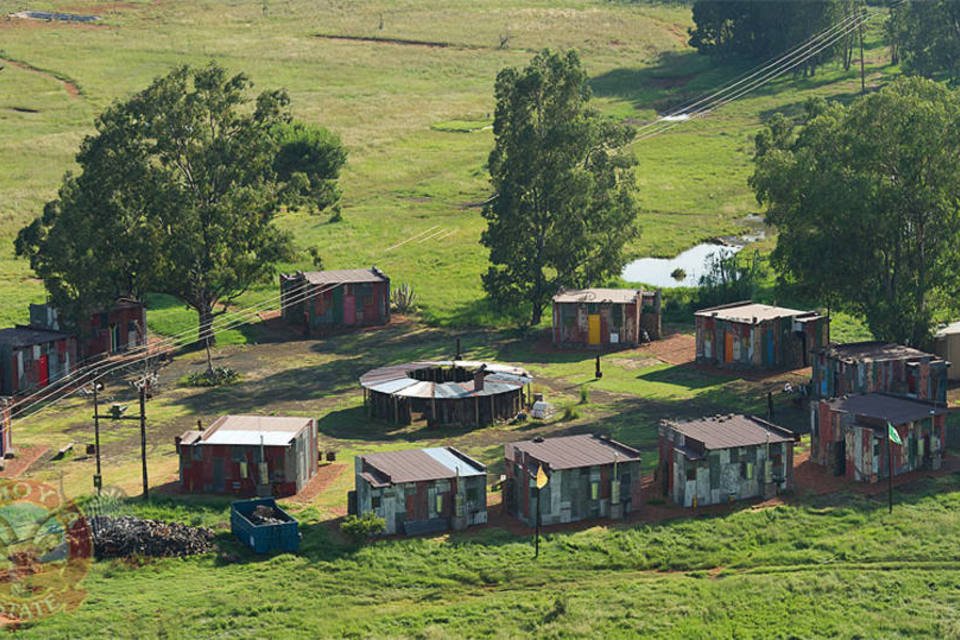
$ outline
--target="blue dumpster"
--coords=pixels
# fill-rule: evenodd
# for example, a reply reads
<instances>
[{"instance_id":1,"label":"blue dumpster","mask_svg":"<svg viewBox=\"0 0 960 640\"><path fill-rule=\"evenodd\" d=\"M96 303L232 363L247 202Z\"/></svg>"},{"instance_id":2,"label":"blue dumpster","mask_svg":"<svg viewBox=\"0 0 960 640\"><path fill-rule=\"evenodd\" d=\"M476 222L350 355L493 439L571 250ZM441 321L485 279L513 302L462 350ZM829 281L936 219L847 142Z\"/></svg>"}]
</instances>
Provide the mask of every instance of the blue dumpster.
<instances>
[{"instance_id":1,"label":"blue dumpster","mask_svg":"<svg viewBox=\"0 0 960 640\"><path fill-rule=\"evenodd\" d=\"M277 506L275 498L259 498L233 502L231 512L231 531L240 541L248 546L256 553L268 553L274 551L295 552L299 549L300 537L297 521Z\"/></svg>"}]
</instances>

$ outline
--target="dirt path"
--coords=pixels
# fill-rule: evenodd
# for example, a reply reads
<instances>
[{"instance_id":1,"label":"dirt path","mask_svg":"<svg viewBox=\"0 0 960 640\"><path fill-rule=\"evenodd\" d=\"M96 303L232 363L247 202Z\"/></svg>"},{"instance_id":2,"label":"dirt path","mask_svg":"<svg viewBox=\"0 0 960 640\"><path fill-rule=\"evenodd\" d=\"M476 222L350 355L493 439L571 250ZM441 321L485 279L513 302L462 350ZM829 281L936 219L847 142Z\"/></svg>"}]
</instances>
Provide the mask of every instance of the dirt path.
<instances>
[{"instance_id":1,"label":"dirt path","mask_svg":"<svg viewBox=\"0 0 960 640\"><path fill-rule=\"evenodd\" d=\"M317 496L322 493L345 472L350 465L343 463L335 463L320 466L317 473L301 491L290 499L300 503L309 503Z\"/></svg>"},{"instance_id":2,"label":"dirt path","mask_svg":"<svg viewBox=\"0 0 960 640\"><path fill-rule=\"evenodd\" d=\"M30 72L38 74L61 84L69 96L74 99L80 98L82 94L78 85L75 81L39 68L24 62L7 58L0 58L0 63L5 64Z\"/></svg>"},{"instance_id":3,"label":"dirt path","mask_svg":"<svg viewBox=\"0 0 960 640\"><path fill-rule=\"evenodd\" d=\"M4 469L0 473L0 477L11 478L19 477L23 473L32 465L40 459L49 449L43 446L17 447L17 457L5 461Z\"/></svg>"}]
</instances>

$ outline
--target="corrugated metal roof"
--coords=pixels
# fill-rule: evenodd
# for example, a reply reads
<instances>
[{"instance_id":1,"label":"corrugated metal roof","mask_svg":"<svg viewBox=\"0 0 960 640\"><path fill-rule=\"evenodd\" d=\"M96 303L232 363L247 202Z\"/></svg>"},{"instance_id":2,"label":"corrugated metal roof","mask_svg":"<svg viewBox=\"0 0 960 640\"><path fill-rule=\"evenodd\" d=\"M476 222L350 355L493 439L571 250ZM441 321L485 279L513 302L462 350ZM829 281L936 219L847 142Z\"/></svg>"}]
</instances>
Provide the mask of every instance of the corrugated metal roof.
<instances>
[{"instance_id":1,"label":"corrugated metal roof","mask_svg":"<svg viewBox=\"0 0 960 640\"><path fill-rule=\"evenodd\" d=\"M460 466L460 476L486 474L486 467L450 446L443 448L417 449L374 453L361 456L363 461L394 484L454 478L457 474L457 467Z\"/></svg>"},{"instance_id":2,"label":"corrugated metal roof","mask_svg":"<svg viewBox=\"0 0 960 640\"><path fill-rule=\"evenodd\" d=\"M929 403L878 393L853 395L828 401L827 402L831 409L837 411L843 411L851 414L888 421L897 425L929 418L933 415L947 414L947 409Z\"/></svg>"},{"instance_id":3,"label":"corrugated metal roof","mask_svg":"<svg viewBox=\"0 0 960 640\"><path fill-rule=\"evenodd\" d=\"M878 341L866 341L857 343L833 344L817 349L815 353L821 353L829 357L851 363L858 361L883 361L927 358L940 359L936 355L906 346Z\"/></svg>"},{"instance_id":4,"label":"corrugated metal roof","mask_svg":"<svg viewBox=\"0 0 960 640\"><path fill-rule=\"evenodd\" d=\"M457 450L450 447L423 448L424 453L430 456L443 465L457 474L465 477L482 476L486 476L486 467L473 459L467 457Z\"/></svg>"},{"instance_id":5,"label":"corrugated metal roof","mask_svg":"<svg viewBox=\"0 0 960 640\"><path fill-rule=\"evenodd\" d=\"M283 431L273 431L231 430L223 431L217 430L204 439L201 443L209 445L258 445L262 444L266 446L283 446L288 444L295 438L296 434Z\"/></svg>"},{"instance_id":6,"label":"corrugated metal roof","mask_svg":"<svg viewBox=\"0 0 960 640\"><path fill-rule=\"evenodd\" d=\"M780 318L803 316L819 316L815 311L803 311L750 302L740 303L715 307L697 311L694 316L703 317L713 317L724 320L748 324L755 324L765 321Z\"/></svg>"},{"instance_id":7,"label":"corrugated metal roof","mask_svg":"<svg viewBox=\"0 0 960 640\"><path fill-rule=\"evenodd\" d=\"M960 333L960 321L956 321L942 328L936 332L935 337L943 337L955 334Z\"/></svg>"},{"instance_id":8,"label":"corrugated metal roof","mask_svg":"<svg viewBox=\"0 0 960 640\"><path fill-rule=\"evenodd\" d=\"M515 450L522 452L537 462L545 465L552 470L558 470L609 464L640 459L639 451L611 439L603 438L597 435L586 434L517 442L505 445L505 452L508 459L513 459Z\"/></svg>"},{"instance_id":9,"label":"corrugated metal roof","mask_svg":"<svg viewBox=\"0 0 960 640\"><path fill-rule=\"evenodd\" d=\"M524 368L508 365L475 361L462 361L445 360L441 361L420 361L377 368L367 372L359 378L362 386L372 391L404 397L427 399L455 399L475 396L484 397L515 390L533 381L533 377ZM474 388L474 379L461 382L434 382L417 380L411 375L416 371L436 367L460 367L470 372L485 367L484 388L478 391Z\"/></svg>"},{"instance_id":10,"label":"corrugated metal roof","mask_svg":"<svg viewBox=\"0 0 960 640\"><path fill-rule=\"evenodd\" d=\"M304 278L311 284L318 285L332 285L341 284L364 283L384 282L389 279L381 272L371 269L352 269L350 270L332 270L305 272L303 274Z\"/></svg>"},{"instance_id":11,"label":"corrugated metal roof","mask_svg":"<svg viewBox=\"0 0 960 640\"><path fill-rule=\"evenodd\" d=\"M0 329L0 344L4 344L15 348L19 348L43 344L72 337L69 334L48 330L24 327L13 327L11 328Z\"/></svg>"},{"instance_id":12,"label":"corrugated metal roof","mask_svg":"<svg viewBox=\"0 0 960 640\"><path fill-rule=\"evenodd\" d=\"M231 445L260 445L262 435L265 446L277 446L286 445L303 430L312 427L312 418L296 417L241 415L227 415L219 418L202 433L202 444Z\"/></svg>"},{"instance_id":13,"label":"corrugated metal roof","mask_svg":"<svg viewBox=\"0 0 960 640\"><path fill-rule=\"evenodd\" d=\"M589 288L585 289L569 290L562 291L553 297L553 302L562 304L569 303L602 303L631 304L635 302L638 296L642 296L645 292L634 289Z\"/></svg>"},{"instance_id":14,"label":"corrugated metal roof","mask_svg":"<svg viewBox=\"0 0 960 640\"><path fill-rule=\"evenodd\" d=\"M707 450L711 450L759 445L767 443L792 442L796 439L788 430L751 415L730 414L685 421L666 421L665 425L686 436L701 442Z\"/></svg>"}]
</instances>

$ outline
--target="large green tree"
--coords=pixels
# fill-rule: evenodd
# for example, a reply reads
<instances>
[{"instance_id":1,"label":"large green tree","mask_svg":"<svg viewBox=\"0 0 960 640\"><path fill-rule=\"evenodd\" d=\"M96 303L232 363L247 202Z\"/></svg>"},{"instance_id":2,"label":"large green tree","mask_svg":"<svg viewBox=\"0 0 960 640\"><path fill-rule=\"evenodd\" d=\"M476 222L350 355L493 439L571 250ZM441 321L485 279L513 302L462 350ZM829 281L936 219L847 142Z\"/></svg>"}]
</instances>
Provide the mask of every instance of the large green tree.
<instances>
[{"instance_id":1,"label":"large green tree","mask_svg":"<svg viewBox=\"0 0 960 640\"><path fill-rule=\"evenodd\" d=\"M689 30L689 44L700 52L723 58L737 56L758 60L769 58L784 52L860 9L858 0L792 0L788 2L773 2L769 0L699 0L693 4L692 13L695 27ZM841 54L845 65L849 67L853 42L852 37L846 37L826 47L800 64L797 70L812 76L817 66ZM812 53L813 48L804 51Z\"/></svg>"},{"instance_id":2,"label":"large green tree","mask_svg":"<svg viewBox=\"0 0 960 640\"><path fill-rule=\"evenodd\" d=\"M498 74L495 87L496 107L494 126L495 146L489 157L489 170L495 195L482 211L489 224L480 241L490 250L491 265L482 280L493 303L522 322L537 326L547 303L560 287L579 287L596 283L621 270L623 246L637 234L636 218L634 157L623 150L634 134L631 128L602 117L588 107L590 95L586 74L575 52L559 53L543 51L524 69L506 68Z\"/></svg>"},{"instance_id":3,"label":"large green tree","mask_svg":"<svg viewBox=\"0 0 960 640\"><path fill-rule=\"evenodd\" d=\"M876 338L921 345L927 342L933 321L957 308L960 279L960 96L942 85L922 78L902 79L847 106L815 100L808 105L806 116L797 127L779 115L757 137L756 171L750 180L759 201L767 206L767 219L778 228L778 241L771 259L783 278L821 301L862 313Z\"/></svg>"},{"instance_id":4,"label":"large green tree","mask_svg":"<svg viewBox=\"0 0 960 640\"><path fill-rule=\"evenodd\" d=\"M960 81L960 0L911 0L902 5L893 5L887 30L892 50L898 57L907 72L930 77L945 77L954 82Z\"/></svg>"},{"instance_id":5,"label":"large green tree","mask_svg":"<svg viewBox=\"0 0 960 640\"><path fill-rule=\"evenodd\" d=\"M291 255L291 238L276 227L272 217L284 205L309 206L316 210L336 206L340 194L335 184L346 155L338 139L323 129L291 121L288 96L282 91L263 92L253 101L246 95L253 84L242 74L230 76L222 67L212 64L202 68L178 67L129 100L112 105L96 120L96 133L84 139L77 157L79 175L66 175L57 199L47 204L42 215L20 231L16 241L17 254L30 258L31 266L44 281L54 303L76 318L122 295L140 296L149 290L173 295L198 312L201 339L211 337L212 320L243 292L272 273L277 262Z\"/></svg>"}]
</instances>

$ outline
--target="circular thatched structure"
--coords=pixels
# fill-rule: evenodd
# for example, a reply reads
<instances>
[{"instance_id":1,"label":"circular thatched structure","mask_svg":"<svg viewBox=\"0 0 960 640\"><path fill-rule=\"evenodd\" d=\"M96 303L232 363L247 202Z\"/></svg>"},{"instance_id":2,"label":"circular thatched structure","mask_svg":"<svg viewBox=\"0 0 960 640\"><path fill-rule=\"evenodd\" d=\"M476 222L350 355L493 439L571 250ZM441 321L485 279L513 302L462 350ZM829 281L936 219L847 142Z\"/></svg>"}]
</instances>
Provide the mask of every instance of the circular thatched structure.
<instances>
[{"instance_id":1,"label":"circular thatched structure","mask_svg":"<svg viewBox=\"0 0 960 640\"><path fill-rule=\"evenodd\" d=\"M421 414L432 425L458 425L481 426L512 418L524 407L524 394L534 379L525 369L501 364L457 360L453 361L421 361L383 367L372 370L361 376L360 383L364 390L364 402L370 415L403 425L411 423L414 414Z\"/></svg>"}]
</instances>

